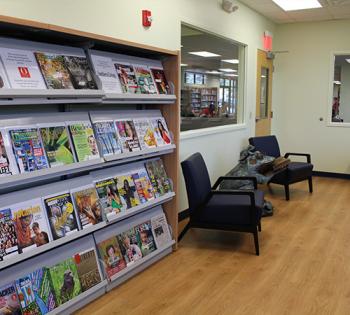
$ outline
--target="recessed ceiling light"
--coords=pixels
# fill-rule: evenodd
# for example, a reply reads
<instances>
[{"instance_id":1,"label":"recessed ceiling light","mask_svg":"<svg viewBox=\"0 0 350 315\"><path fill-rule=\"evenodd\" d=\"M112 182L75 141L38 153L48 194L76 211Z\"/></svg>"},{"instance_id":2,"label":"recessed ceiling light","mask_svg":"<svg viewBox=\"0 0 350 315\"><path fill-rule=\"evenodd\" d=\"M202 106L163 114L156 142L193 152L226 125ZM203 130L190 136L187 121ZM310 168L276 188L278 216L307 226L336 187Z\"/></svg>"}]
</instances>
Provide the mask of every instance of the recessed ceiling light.
<instances>
[{"instance_id":1,"label":"recessed ceiling light","mask_svg":"<svg viewBox=\"0 0 350 315\"><path fill-rule=\"evenodd\" d=\"M221 72L217 71L213 70L215 71L206 71L207 74L221 74Z\"/></svg>"},{"instance_id":2,"label":"recessed ceiling light","mask_svg":"<svg viewBox=\"0 0 350 315\"><path fill-rule=\"evenodd\" d=\"M317 8L321 8L322 6L319 2L318 0L273 0L274 4L275 3L285 11L301 10L308 9Z\"/></svg>"},{"instance_id":3,"label":"recessed ceiling light","mask_svg":"<svg viewBox=\"0 0 350 315\"><path fill-rule=\"evenodd\" d=\"M237 72L237 70L229 68L222 68L220 69L219 70L219 71L226 72Z\"/></svg>"},{"instance_id":4,"label":"recessed ceiling light","mask_svg":"<svg viewBox=\"0 0 350 315\"><path fill-rule=\"evenodd\" d=\"M225 59L227 60L222 60L222 62L224 62L234 64L239 64L239 60L237 59Z\"/></svg>"},{"instance_id":5,"label":"recessed ceiling light","mask_svg":"<svg viewBox=\"0 0 350 315\"><path fill-rule=\"evenodd\" d=\"M202 57L218 57L222 56L220 55L206 51L199 51L197 52L189 52L189 54L190 54Z\"/></svg>"},{"instance_id":6,"label":"recessed ceiling light","mask_svg":"<svg viewBox=\"0 0 350 315\"><path fill-rule=\"evenodd\" d=\"M185 67L189 65L187 64L182 64L181 62L181 67Z\"/></svg>"},{"instance_id":7,"label":"recessed ceiling light","mask_svg":"<svg viewBox=\"0 0 350 315\"><path fill-rule=\"evenodd\" d=\"M350 63L350 59L344 59L349 63Z\"/></svg>"}]
</instances>

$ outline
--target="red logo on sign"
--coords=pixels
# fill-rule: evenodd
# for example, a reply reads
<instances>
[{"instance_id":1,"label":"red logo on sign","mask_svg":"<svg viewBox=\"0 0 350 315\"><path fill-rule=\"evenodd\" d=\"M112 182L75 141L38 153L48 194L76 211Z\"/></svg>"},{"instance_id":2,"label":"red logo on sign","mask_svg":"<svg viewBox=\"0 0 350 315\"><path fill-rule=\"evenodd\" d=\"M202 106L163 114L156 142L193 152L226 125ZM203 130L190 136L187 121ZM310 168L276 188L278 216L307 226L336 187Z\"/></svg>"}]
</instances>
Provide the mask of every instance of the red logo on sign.
<instances>
[{"instance_id":1,"label":"red logo on sign","mask_svg":"<svg viewBox=\"0 0 350 315\"><path fill-rule=\"evenodd\" d=\"M27 67L18 67L19 72L21 77L24 78L30 78L31 76L29 71Z\"/></svg>"}]
</instances>

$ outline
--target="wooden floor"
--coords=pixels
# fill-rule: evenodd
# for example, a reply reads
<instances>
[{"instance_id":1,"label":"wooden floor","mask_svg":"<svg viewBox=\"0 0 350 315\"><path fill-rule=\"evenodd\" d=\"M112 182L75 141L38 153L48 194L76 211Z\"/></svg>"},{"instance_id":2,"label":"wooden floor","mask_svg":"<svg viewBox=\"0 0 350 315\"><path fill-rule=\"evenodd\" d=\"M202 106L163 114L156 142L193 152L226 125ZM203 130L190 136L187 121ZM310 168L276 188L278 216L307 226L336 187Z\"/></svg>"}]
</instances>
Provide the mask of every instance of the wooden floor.
<instances>
[{"instance_id":1,"label":"wooden floor","mask_svg":"<svg viewBox=\"0 0 350 315\"><path fill-rule=\"evenodd\" d=\"M86 307L76 314L82 315L89 314L186 314L277 314L336 314L345 315L350 313L350 181L314 177L314 195L308 193L306 182L291 186L291 201L285 202L282 187L273 186L273 192L267 192L267 199L273 202L275 209L274 217L263 218L260 239L260 257L254 256L253 236L246 234L198 230L190 230L179 245L179 250L154 265L145 271Z\"/></svg>"}]
</instances>

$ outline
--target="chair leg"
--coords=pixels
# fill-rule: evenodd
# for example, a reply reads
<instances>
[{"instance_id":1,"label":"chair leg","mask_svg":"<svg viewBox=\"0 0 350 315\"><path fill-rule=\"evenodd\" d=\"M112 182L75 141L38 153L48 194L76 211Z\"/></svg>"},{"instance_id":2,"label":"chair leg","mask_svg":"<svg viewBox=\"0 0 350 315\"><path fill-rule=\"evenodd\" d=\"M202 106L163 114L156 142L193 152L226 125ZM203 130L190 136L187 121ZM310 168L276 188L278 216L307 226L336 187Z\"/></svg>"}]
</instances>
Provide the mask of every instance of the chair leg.
<instances>
[{"instance_id":1,"label":"chair leg","mask_svg":"<svg viewBox=\"0 0 350 315\"><path fill-rule=\"evenodd\" d=\"M261 232L261 221L259 221L258 224L258 231Z\"/></svg>"},{"instance_id":2,"label":"chair leg","mask_svg":"<svg viewBox=\"0 0 350 315\"><path fill-rule=\"evenodd\" d=\"M308 178L309 188L309 192L312 193L313 193L313 186L312 177L310 177Z\"/></svg>"},{"instance_id":3,"label":"chair leg","mask_svg":"<svg viewBox=\"0 0 350 315\"><path fill-rule=\"evenodd\" d=\"M182 241L181 240L187 232L191 227L191 222L192 221L188 222L186 226L184 228L178 237L178 242Z\"/></svg>"},{"instance_id":4,"label":"chair leg","mask_svg":"<svg viewBox=\"0 0 350 315\"><path fill-rule=\"evenodd\" d=\"M255 247L256 255L259 256L259 244L258 235L258 231L256 227L253 233L254 237L254 241Z\"/></svg>"},{"instance_id":5,"label":"chair leg","mask_svg":"<svg viewBox=\"0 0 350 315\"><path fill-rule=\"evenodd\" d=\"M290 199L289 185L284 185L285 191L285 197L288 202Z\"/></svg>"}]
</instances>

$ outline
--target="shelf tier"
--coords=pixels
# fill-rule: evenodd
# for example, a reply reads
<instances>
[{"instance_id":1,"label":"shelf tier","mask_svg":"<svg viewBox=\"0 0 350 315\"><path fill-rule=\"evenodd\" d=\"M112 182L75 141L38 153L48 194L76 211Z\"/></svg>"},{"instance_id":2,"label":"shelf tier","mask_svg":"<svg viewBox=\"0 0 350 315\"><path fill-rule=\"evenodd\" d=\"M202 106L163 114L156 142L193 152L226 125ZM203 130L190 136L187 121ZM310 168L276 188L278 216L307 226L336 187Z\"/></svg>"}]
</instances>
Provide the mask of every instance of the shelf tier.
<instances>
[{"instance_id":1,"label":"shelf tier","mask_svg":"<svg viewBox=\"0 0 350 315\"><path fill-rule=\"evenodd\" d=\"M106 93L105 97L103 99L103 103L108 104L112 103L125 104L141 104L139 103L146 104L174 104L176 101L176 96L174 95L166 95L162 94L160 95L156 94L156 95L133 94L122 94Z\"/></svg>"}]
</instances>

